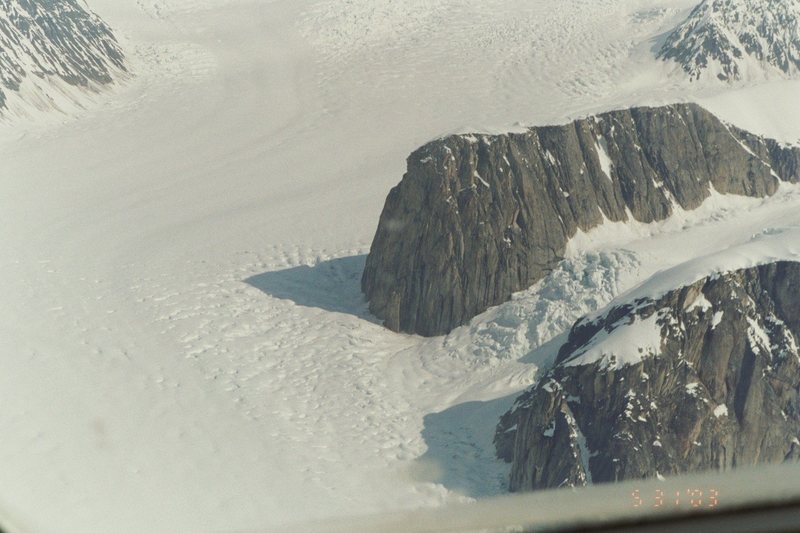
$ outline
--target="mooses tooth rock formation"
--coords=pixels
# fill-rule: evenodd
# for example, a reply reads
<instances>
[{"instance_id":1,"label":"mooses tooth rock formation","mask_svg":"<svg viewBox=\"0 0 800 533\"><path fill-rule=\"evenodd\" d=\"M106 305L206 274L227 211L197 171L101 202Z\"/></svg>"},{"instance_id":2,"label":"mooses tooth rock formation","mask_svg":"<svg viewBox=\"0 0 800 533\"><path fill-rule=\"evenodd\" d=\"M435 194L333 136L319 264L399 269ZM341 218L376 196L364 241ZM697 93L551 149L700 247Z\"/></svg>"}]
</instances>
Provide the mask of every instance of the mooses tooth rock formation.
<instances>
[{"instance_id":1,"label":"mooses tooth rock formation","mask_svg":"<svg viewBox=\"0 0 800 533\"><path fill-rule=\"evenodd\" d=\"M706 278L654 299L642 299L612 308L597 318L578 320L560 351L555 364L532 389L523 394L499 424L495 438L498 455L511 463L510 490L522 491L654 477L800 459L800 356L797 349L800 330L800 263L778 262Z\"/></svg>"},{"instance_id":2,"label":"mooses tooth rock formation","mask_svg":"<svg viewBox=\"0 0 800 533\"><path fill-rule=\"evenodd\" d=\"M695 104L681 104L654 108L637 108L607 113L560 126L537 127L520 134L451 136L429 143L409 156L407 174L388 196L361 280L371 310L389 329L429 336L444 334L543 278L564 256L569 241L579 231L587 231L608 221L638 221L647 223L668 218L676 209L695 210L713 192L761 197L774 194L782 181L800 180L800 150L734 128Z\"/></svg>"}]
</instances>

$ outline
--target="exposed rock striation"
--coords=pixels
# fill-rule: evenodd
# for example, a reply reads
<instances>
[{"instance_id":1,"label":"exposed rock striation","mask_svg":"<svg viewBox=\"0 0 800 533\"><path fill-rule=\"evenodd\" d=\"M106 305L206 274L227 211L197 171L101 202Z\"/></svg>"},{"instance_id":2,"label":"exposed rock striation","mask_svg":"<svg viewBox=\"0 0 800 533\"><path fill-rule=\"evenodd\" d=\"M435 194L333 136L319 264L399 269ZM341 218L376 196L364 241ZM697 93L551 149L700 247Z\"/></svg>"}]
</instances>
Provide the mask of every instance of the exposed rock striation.
<instances>
[{"instance_id":1,"label":"exposed rock striation","mask_svg":"<svg viewBox=\"0 0 800 533\"><path fill-rule=\"evenodd\" d=\"M691 13L668 37L658 53L659 59L676 61L693 81L706 76L729 82L736 81L771 70L787 75L800 74L800 0L704 0Z\"/></svg>"},{"instance_id":2,"label":"exposed rock striation","mask_svg":"<svg viewBox=\"0 0 800 533\"><path fill-rule=\"evenodd\" d=\"M499 456L512 462L510 485L512 491L535 490L561 486L644 478L706 470L725 470L739 466L799 460L800 456L800 358L797 347L800 336L800 263L779 262L717 276L709 277L655 299L643 299L613 308L595 320L583 319L575 324L553 367L536 386L520 397L498 426L495 441Z\"/></svg>"},{"instance_id":3,"label":"exposed rock striation","mask_svg":"<svg viewBox=\"0 0 800 533\"><path fill-rule=\"evenodd\" d=\"M73 86L105 85L112 82L114 74L126 71L124 55L111 29L99 17L88 11L76 0L0 0L0 112L7 107L7 92L19 91L28 78L45 79L53 77Z\"/></svg>"},{"instance_id":4,"label":"exposed rock striation","mask_svg":"<svg viewBox=\"0 0 800 533\"><path fill-rule=\"evenodd\" d=\"M774 194L781 180L797 182L800 178L800 150L750 134L726 124L695 104L681 104L655 108L639 108L612 112L565 125L533 128L524 133L489 136L454 135L427 144L408 157L408 172L388 196L362 278L362 288L370 302L370 310L391 329L431 336L445 333L542 279L564 256L568 242L580 230L587 231L609 220L651 222L668 218L676 208L695 209L711 194L711 187L722 193L761 197Z\"/></svg>"}]
</instances>

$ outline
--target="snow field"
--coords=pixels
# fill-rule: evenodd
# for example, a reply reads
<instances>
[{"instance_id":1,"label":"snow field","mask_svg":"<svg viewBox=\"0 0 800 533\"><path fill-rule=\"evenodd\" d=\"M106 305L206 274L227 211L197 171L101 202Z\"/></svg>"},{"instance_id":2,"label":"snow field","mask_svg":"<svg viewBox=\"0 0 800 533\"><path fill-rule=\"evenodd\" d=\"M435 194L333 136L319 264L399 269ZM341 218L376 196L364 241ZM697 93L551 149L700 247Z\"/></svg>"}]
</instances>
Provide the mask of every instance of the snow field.
<instances>
[{"instance_id":1,"label":"snow field","mask_svg":"<svg viewBox=\"0 0 800 533\"><path fill-rule=\"evenodd\" d=\"M665 268L748 241L765 228L797 226L798 195L788 188L771 200L712 198L707 207L658 226L602 227L576 241L570 256L549 278L444 337L425 339L388 332L367 314L358 281L385 196L402 175L407 154L429 139L469 124L550 123L627 104L697 99L735 124L790 141L800 138L796 81L724 92L719 87L686 85L660 77L664 65L645 62L644 51L692 2L564 2L560 11L543 1L405 3L219 0L122 2L95 0L90 5L117 30L138 74L104 102L54 120L0 126L2 169L0 273L7 282L0 314L0 347L6 361L0 384L6 395L0 417L9 434L0 445L7 511L38 530L203 531L274 527L309 520L438 505L502 492L507 469L492 458L491 437L496 418L554 357L559 337L580 315L597 310Z\"/></svg>"}]
</instances>

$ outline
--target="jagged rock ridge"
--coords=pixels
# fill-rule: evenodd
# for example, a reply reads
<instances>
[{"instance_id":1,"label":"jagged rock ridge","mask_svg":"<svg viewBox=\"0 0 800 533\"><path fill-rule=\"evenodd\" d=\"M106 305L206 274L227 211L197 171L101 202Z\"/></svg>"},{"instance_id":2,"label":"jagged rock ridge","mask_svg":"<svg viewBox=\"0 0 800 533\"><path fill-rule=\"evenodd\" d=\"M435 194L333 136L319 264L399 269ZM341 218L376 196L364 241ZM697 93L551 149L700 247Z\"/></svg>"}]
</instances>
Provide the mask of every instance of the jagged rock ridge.
<instances>
[{"instance_id":1,"label":"jagged rock ridge","mask_svg":"<svg viewBox=\"0 0 800 533\"><path fill-rule=\"evenodd\" d=\"M725 81L736 81L746 77L748 69L776 70L788 75L796 75L800 70L800 0L705 0L694 9L688 18L669 35L658 54L660 59L677 61L693 81L706 75Z\"/></svg>"},{"instance_id":2,"label":"jagged rock ridge","mask_svg":"<svg viewBox=\"0 0 800 533\"><path fill-rule=\"evenodd\" d=\"M712 186L718 192L761 197L774 194L781 181L800 181L800 151L727 125L694 103L669 106L616 111L565 125L533 128L526 132L494 136L453 135L427 144L408 157L408 172L388 196L362 277L362 288L370 303L370 308L390 329L427 335L443 334L542 279L564 256L568 242L579 230L587 231L609 220L651 222L668 218L676 208L695 209L710 195Z\"/></svg>"},{"instance_id":3,"label":"jagged rock ridge","mask_svg":"<svg viewBox=\"0 0 800 533\"><path fill-rule=\"evenodd\" d=\"M797 349L800 336L800 262L780 262L706 278L655 299L643 299L613 308L598 319L578 321L560 351L555 366L505 414L494 437L499 456L512 462L510 485L512 491L531 490L651 477L800 459L800 356Z\"/></svg>"},{"instance_id":4,"label":"jagged rock ridge","mask_svg":"<svg viewBox=\"0 0 800 533\"><path fill-rule=\"evenodd\" d=\"M0 0L0 112L7 107L7 91L20 91L26 80L32 77L38 79L57 78L70 85L84 87L111 83L115 74L126 71L124 55L110 27L94 14L88 11L76 0Z\"/></svg>"}]
</instances>

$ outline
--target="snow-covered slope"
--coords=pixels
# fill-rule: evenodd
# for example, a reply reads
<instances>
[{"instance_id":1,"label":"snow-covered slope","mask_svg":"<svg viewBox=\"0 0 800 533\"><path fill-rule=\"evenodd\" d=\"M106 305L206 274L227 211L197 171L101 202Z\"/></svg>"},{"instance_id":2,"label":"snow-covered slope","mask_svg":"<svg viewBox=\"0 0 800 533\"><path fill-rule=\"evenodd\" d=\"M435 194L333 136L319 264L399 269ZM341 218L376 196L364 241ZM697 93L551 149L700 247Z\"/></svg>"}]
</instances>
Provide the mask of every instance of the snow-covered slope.
<instances>
[{"instance_id":1,"label":"snow-covered slope","mask_svg":"<svg viewBox=\"0 0 800 533\"><path fill-rule=\"evenodd\" d=\"M413 25L399 3L386 0L141 0L91 0L88 4L124 38L135 79L113 92L112 104L53 123L0 124L0 277L4 282L0 319L1 388L0 509L36 531L182 531L281 530L289 522L440 505L500 492L506 487L508 467L494 460L491 442L495 421L553 356L551 342L581 317L671 265L748 241L766 228L799 225L800 197L789 188L769 200L714 197L699 210L657 225L608 225L578 239L568 259L538 285L444 337L427 339L388 332L366 313L358 281L386 194L402 175L408 154L432 138L465 125L547 124L634 104L654 105L694 99L732 124L788 142L800 140L799 84L791 80L726 92L666 78L650 50L652 39L674 26L696 0L563 0L555 11L551 0L414 1ZM400 37L390 29L406 20Z\"/></svg>"},{"instance_id":2,"label":"snow-covered slope","mask_svg":"<svg viewBox=\"0 0 800 533\"><path fill-rule=\"evenodd\" d=\"M25 105L42 108L57 108L78 98L78 92L70 90L71 87L93 89L110 83L126 70L123 52L109 26L77 0L0 0L0 114L23 114Z\"/></svg>"},{"instance_id":3,"label":"snow-covered slope","mask_svg":"<svg viewBox=\"0 0 800 533\"><path fill-rule=\"evenodd\" d=\"M658 58L676 61L693 80L708 77L730 82L745 79L760 78L771 73L793 76L800 72L800 0L704 0L691 13L669 36L658 53Z\"/></svg>"}]
</instances>

